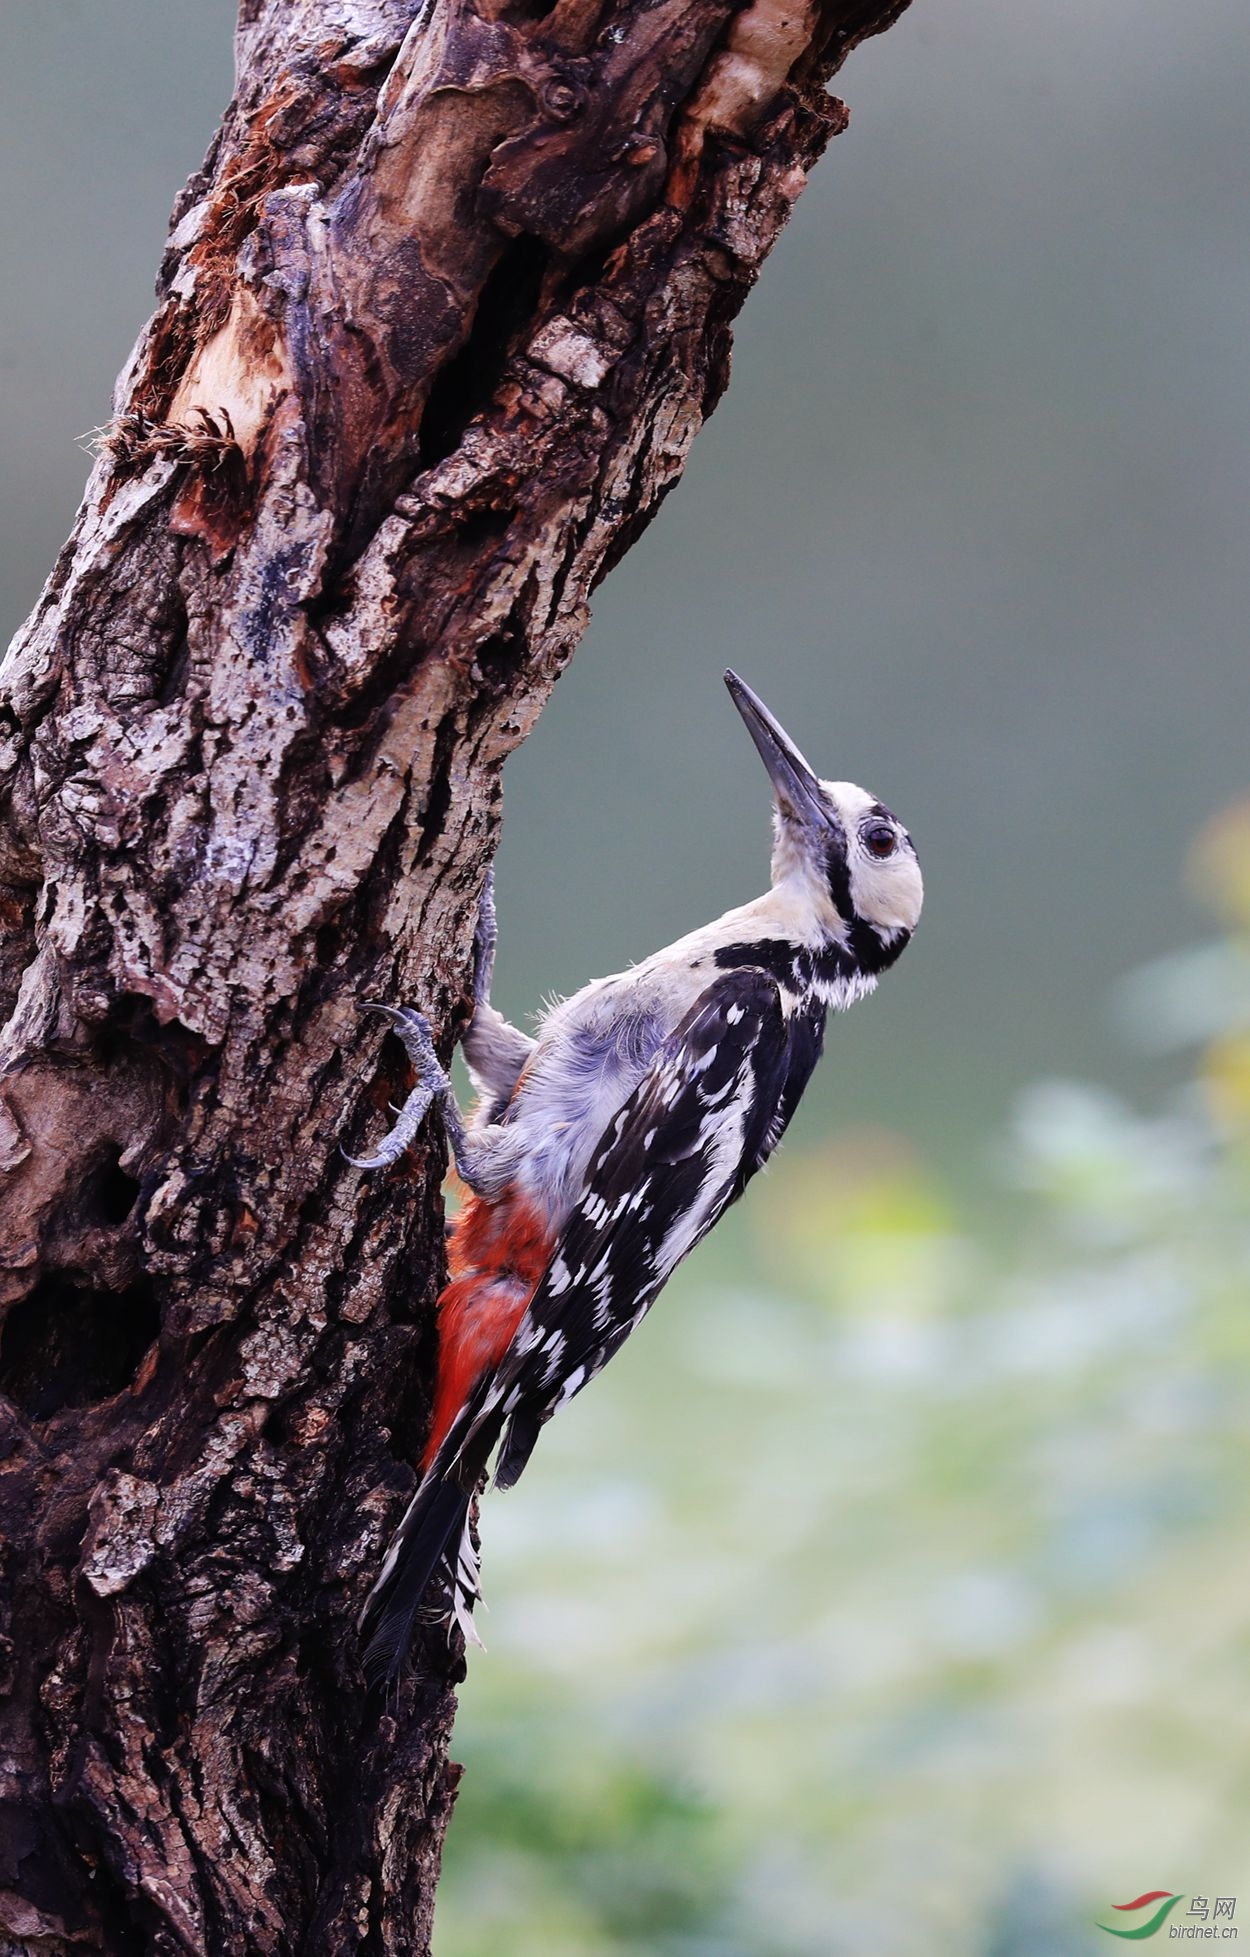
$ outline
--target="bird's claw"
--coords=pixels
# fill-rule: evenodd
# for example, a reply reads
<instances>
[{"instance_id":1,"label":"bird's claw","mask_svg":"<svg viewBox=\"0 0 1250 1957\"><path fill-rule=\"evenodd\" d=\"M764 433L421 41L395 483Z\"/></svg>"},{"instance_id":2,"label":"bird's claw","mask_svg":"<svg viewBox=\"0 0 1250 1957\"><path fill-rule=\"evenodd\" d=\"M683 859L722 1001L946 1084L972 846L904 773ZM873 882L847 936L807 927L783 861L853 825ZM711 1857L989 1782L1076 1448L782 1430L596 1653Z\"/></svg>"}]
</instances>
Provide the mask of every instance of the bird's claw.
<instances>
[{"instance_id":1,"label":"bird's claw","mask_svg":"<svg viewBox=\"0 0 1250 1957\"><path fill-rule=\"evenodd\" d=\"M494 867L487 871L483 886L474 938L473 998L478 1007L488 1002L492 982L498 935L494 898Z\"/></svg>"},{"instance_id":2,"label":"bird's claw","mask_svg":"<svg viewBox=\"0 0 1250 1957\"><path fill-rule=\"evenodd\" d=\"M340 1153L347 1164L361 1171L372 1171L391 1166L398 1156L385 1150L374 1157L355 1157L340 1145Z\"/></svg>"},{"instance_id":3,"label":"bird's claw","mask_svg":"<svg viewBox=\"0 0 1250 1957\"><path fill-rule=\"evenodd\" d=\"M390 1107L396 1121L372 1157L356 1158L342 1150L345 1160L358 1169L372 1171L392 1166L412 1143L435 1095L448 1089L448 1078L438 1061L434 1048L432 1028L427 1018L413 1007L398 1008L381 1001L364 1001L363 1010L378 1012L391 1021L417 1074L416 1084L400 1108Z\"/></svg>"}]
</instances>

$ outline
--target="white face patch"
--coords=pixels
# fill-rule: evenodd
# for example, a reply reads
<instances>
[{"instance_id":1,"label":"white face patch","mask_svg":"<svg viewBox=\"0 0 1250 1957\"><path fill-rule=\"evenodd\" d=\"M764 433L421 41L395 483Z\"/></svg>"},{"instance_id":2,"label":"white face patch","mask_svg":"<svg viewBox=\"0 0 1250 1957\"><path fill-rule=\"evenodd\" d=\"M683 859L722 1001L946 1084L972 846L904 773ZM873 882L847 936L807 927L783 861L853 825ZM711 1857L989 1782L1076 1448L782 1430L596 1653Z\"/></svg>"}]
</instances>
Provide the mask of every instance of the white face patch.
<instances>
[{"instance_id":1,"label":"white face patch","mask_svg":"<svg viewBox=\"0 0 1250 1957\"><path fill-rule=\"evenodd\" d=\"M847 858L852 900L856 914L884 936L915 930L923 905L923 881L916 855L901 824L891 816L881 815L878 801L856 784L823 782L821 788L840 815L847 841ZM895 843L892 853L877 855L869 844L883 830L892 831Z\"/></svg>"}]
</instances>

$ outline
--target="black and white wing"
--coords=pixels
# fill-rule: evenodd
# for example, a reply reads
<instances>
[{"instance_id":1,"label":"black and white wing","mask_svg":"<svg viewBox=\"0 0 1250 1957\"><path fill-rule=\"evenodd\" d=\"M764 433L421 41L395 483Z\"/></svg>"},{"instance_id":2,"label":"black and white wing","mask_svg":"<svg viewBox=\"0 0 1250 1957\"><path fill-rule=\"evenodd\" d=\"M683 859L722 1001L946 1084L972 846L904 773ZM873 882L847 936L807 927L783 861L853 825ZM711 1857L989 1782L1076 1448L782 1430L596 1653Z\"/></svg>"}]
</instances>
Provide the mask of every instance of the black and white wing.
<instances>
[{"instance_id":1,"label":"black and white wing","mask_svg":"<svg viewBox=\"0 0 1250 1957\"><path fill-rule=\"evenodd\" d=\"M364 1611L365 1667L375 1679L394 1676L403 1657L423 1595L444 1554L452 1558L454 1612L467 1631L476 1590L476 1560L467 1523L470 1501L497 1438L506 1430L495 1480L505 1488L519 1478L545 1421L594 1377L639 1322L676 1266L715 1223L776 1146L820 1053L824 1009L783 1016L776 979L758 968L737 968L717 978L655 1054L646 1075L602 1134L582 1192L500 1366L474 1387L400 1525Z\"/></svg>"},{"instance_id":2,"label":"black and white wing","mask_svg":"<svg viewBox=\"0 0 1250 1957\"><path fill-rule=\"evenodd\" d=\"M714 981L657 1051L646 1075L606 1129L590 1165L583 1194L567 1220L542 1278L488 1391L490 1409L510 1424L498 1465L496 1484L509 1487L521 1473L544 1422L594 1377L643 1317L671 1273L743 1189L778 1141L793 1055L776 981L762 970L740 968ZM804 1081L812 1063L800 1058Z\"/></svg>"}]
</instances>

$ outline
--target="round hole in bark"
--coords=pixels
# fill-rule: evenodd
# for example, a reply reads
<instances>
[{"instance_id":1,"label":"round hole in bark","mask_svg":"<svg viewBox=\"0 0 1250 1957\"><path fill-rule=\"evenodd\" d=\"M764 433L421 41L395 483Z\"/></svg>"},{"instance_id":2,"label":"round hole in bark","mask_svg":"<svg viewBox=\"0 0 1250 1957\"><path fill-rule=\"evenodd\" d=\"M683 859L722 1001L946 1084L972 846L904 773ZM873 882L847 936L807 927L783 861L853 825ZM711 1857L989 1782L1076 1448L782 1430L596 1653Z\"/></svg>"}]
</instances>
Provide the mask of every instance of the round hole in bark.
<instances>
[{"instance_id":1,"label":"round hole in bark","mask_svg":"<svg viewBox=\"0 0 1250 1957\"><path fill-rule=\"evenodd\" d=\"M476 655L476 663L484 678L493 686L504 688L514 679L522 666L527 648L523 635L515 630L506 629L487 639L479 648Z\"/></svg>"},{"instance_id":2,"label":"round hole in bark","mask_svg":"<svg viewBox=\"0 0 1250 1957\"><path fill-rule=\"evenodd\" d=\"M500 505L471 510L455 518L455 533L458 543L470 551L474 551L493 539L503 537L517 516L516 505L505 503Z\"/></svg>"},{"instance_id":3,"label":"round hole in bark","mask_svg":"<svg viewBox=\"0 0 1250 1957\"><path fill-rule=\"evenodd\" d=\"M133 1209L140 1190L139 1181L123 1169L120 1162L121 1149L113 1145L88 1179L86 1194L89 1213L108 1225L117 1226L125 1222Z\"/></svg>"},{"instance_id":4,"label":"round hole in bark","mask_svg":"<svg viewBox=\"0 0 1250 1957\"><path fill-rule=\"evenodd\" d=\"M160 1329L160 1313L151 1284L142 1279L119 1292L95 1290L62 1271L45 1276L28 1297L10 1308L0 1332L0 1389L32 1419L45 1420L66 1407L93 1405L114 1396L131 1384Z\"/></svg>"}]
</instances>

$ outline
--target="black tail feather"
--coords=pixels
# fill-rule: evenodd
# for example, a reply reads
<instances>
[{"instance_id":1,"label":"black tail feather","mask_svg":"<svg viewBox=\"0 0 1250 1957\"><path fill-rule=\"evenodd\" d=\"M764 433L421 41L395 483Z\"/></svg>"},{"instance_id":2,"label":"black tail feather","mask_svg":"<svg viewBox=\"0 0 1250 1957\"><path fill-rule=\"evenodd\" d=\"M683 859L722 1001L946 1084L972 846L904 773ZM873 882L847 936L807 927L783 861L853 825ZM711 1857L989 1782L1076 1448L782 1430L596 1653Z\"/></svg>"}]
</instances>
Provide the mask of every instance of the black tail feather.
<instances>
[{"instance_id":1,"label":"black tail feather","mask_svg":"<svg viewBox=\"0 0 1250 1957\"><path fill-rule=\"evenodd\" d=\"M363 1666L371 1688L391 1683L402 1666L420 1605L445 1551L462 1530L472 1495L453 1481L438 1480L421 1489L404 1518L392 1547L393 1566L369 1596L361 1622L361 1633L368 1638L363 1655Z\"/></svg>"},{"instance_id":2,"label":"black tail feather","mask_svg":"<svg viewBox=\"0 0 1250 1957\"><path fill-rule=\"evenodd\" d=\"M512 1417L506 1432L495 1472L494 1483L497 1488L505 1490L514 1486L527 1465L537 1442L543 1422L542 1414L531 1411L518 1411Z\"/></svg>"},{"instance_id":3,"label":"black tail feather","mask_svg":"<svg viewBox=\"0 0 1250 1957\"><path fill-rule=\"evenodd\" d=\"M367 1638L362 1663L371 1688L392 1683L401 1669L423 1599L445 1553L450 1548L455 1583L455 1554L468 1511L498 1436L504 1416L496 1407L484 1406L489 1382L484 1382L459 1415L399 1525L387 1554L387 1566L367 1599L361 1619L361 1636Z\"/></svg>"}]
</instances>

